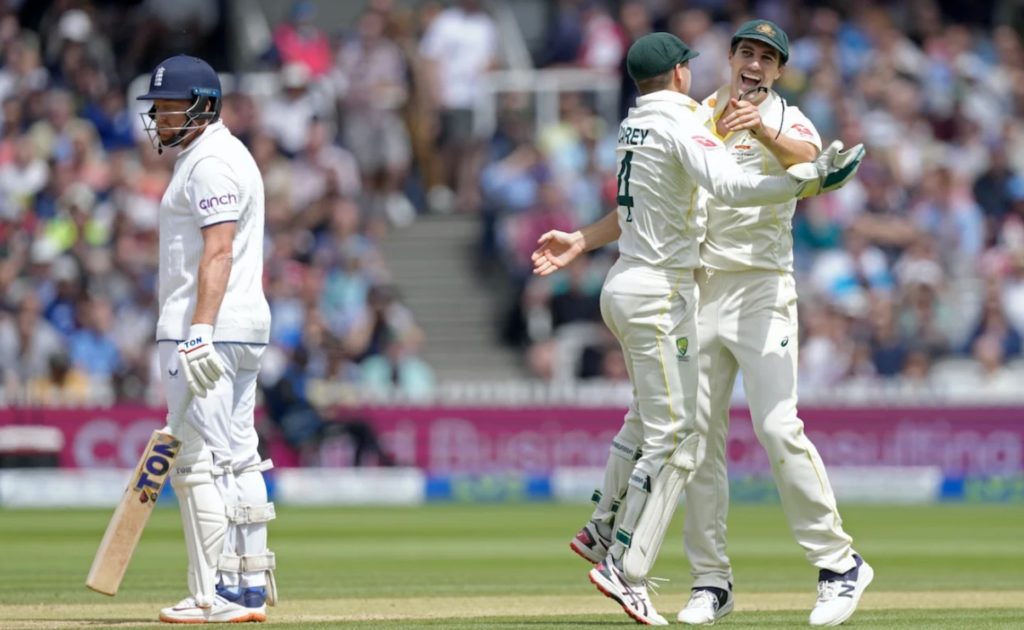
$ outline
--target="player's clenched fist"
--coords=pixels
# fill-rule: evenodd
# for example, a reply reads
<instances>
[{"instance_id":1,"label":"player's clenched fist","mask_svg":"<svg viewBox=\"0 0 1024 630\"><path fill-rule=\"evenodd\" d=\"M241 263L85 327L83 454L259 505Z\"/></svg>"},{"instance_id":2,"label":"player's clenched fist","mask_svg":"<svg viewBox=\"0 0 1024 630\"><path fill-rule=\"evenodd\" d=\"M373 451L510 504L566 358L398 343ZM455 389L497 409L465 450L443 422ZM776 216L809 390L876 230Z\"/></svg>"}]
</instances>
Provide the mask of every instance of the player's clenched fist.
<instances>
[{"instance_id":1,"label":"player's clenched fist","mask_svg":"<svg viewBox=\"0 0 1024 630\"><path fill-rule=\"evenodd\" d=\"M566 233L562 231L555 230L544 233L538 240L538 246L531 256L533 267L533 274L541 276L545 276L565 267L585 251L585 244L581 232Z\"/></svg>"},{"instance_id":2,"label":"player's clenched fist","mask_svg":"<svg viewBox=\"0 0 1024 630\"><path fill-rule=\"evenodd\" d=\"M181 365L184 369L187 382L190 389L196 397L204 398L209 390L213 389L215 383L224 374L224 367L213 346L213 326L205 324L193 324L189 330L189 339L179 344L178 349Z\"/></svg>"},{"instance_id":3,"label":"player's clenched fist","mask_svg":"<svg viewBox=\"0 0 1024 630\"><path fill-rule=\"evenodd\" d=\"M735 99L731 99L730 104L732 111L721 119L720 123L727 131L732 132L748 129L755 135L760 135L764 128L760 112L758 106L748 101Z\"/></svg>"}]
</instances>

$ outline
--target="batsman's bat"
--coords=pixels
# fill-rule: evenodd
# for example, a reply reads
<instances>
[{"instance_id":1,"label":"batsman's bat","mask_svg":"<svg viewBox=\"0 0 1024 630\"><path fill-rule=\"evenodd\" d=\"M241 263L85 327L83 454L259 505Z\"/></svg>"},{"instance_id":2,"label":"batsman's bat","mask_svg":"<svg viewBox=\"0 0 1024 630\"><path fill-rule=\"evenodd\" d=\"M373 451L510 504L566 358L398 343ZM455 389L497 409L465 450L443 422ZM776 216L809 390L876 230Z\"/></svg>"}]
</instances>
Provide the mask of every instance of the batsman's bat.
<instances>
[{"instance_id":1,"label":"batsman's bat","mask_svg":"<svg viewBox=\"0 0 1024 630\"><path fill-rule=\"evenodd\" d=\"M144 451L102 538L86 580L86 586L94 591L112 596L117 593L130 561L180 449L181 442L171 434L156 430L152 435ZM192 396L186 395L186 400L177 418L182 419Z\"/></svg>"}]
</instances>

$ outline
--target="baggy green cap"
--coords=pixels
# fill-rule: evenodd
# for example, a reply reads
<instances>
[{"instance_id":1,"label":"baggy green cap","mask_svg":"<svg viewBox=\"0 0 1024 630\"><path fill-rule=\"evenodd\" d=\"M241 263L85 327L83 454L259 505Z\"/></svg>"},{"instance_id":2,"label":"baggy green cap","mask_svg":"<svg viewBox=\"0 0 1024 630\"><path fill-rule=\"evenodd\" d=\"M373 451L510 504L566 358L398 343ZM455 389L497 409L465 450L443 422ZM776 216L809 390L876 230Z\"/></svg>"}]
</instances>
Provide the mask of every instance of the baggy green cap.
<instances>
[{"instance_id":1,"label":"baggy green cap","mask_svg":"<svg viewBox=\"0 0 1024 630\"><path fill-rule=\"evenodd\" d=\"M787 63L789 56L789 43L787 34L778 25L771 21L762 19L747 21L734 34L731 41L731 48L735 48L738 41L742 39L754 39L765 43L780 51L782 63Z\"/></svg>"},{"instance_id":2,"label":"baggy green cap","mask_svg":"<svg viewBox=\"0 0 1024 630\"><path fill-rule=\"evenodd\" d=\"M699 55L699 53L690 49L681 39L667 32L658 32L643 36L633 43L627 54L627 69L630 76L635 82L655 77L672 70L675 66Z\"/></svg>"}]
</instances>

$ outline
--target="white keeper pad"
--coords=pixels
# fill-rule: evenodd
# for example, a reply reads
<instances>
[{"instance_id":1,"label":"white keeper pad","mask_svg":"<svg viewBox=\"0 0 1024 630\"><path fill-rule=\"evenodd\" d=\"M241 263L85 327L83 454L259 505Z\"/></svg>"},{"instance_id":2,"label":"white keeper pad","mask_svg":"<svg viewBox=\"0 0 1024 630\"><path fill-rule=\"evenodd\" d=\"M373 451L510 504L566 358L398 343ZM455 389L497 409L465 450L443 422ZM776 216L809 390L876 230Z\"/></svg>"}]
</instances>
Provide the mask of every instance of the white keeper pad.
<instances>
[{"instance_id":1,"label":"white keeper pad","mask_svg":"<svg viewBox=\"0 0 1024 630\"><path fill-rule=\"evenodd\" d=\"M652 481L650 493L642 508L631 537L631 542L623 557L623 569L627 578L632 581L640 581L646 579L657 557L673 514L678 506L679 495L693 476L693 472L697 463L697 451L702 445L702 436L695 433L683 439L666 463Z\"/></svg>"}]
</instances>

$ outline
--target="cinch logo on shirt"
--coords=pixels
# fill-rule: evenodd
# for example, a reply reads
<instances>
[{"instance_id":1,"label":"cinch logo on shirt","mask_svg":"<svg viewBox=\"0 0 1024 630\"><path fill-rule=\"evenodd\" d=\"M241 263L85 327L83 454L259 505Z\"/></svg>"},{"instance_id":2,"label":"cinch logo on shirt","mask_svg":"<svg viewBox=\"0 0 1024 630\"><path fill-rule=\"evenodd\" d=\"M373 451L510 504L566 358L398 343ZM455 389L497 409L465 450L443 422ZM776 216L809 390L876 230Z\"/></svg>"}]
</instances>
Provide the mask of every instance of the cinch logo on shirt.
<instances>
[{"instance_id":1,"label":"cinch logo on shirt","mask_svg":"<svg viewBox=\"0 0 1024 630\"><path fill-rule=\"evenodd\" d=\"M695 135L691 137L694 141L703 146L709 148L714 148L716 145L714 141L709 138L705 136Z\"/></svg>"},{"instance_id":2,"label":"cinch logo on shirt","mask_svg":"<svg viewBox=\"0 0 1024 630\"><path fill-rule=\"evenodd\" d=\"M236 204L238 203L238 196L232 193L218 195L220 196L215 195L208 198L202 199L199 203L199 208L202 210L209 210L221 205Z\"/></svg>"}]
</instances>

